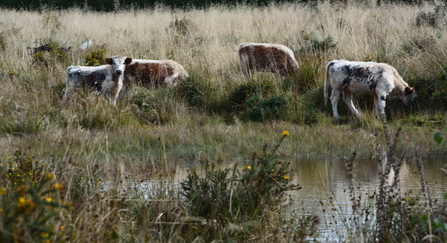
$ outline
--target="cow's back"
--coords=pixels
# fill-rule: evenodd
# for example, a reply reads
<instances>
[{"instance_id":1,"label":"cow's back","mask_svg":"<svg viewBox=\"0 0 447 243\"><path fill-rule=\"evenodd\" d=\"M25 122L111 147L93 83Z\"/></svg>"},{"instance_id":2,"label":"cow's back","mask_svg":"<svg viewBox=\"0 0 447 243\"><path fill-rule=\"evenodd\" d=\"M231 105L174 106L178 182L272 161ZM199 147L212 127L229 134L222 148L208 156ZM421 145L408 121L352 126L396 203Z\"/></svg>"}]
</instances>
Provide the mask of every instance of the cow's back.
<instances>
[{"instance_id":1,"label":"cow's back","mask_svg":"<svg viewBox=\"0 0 447 243\"><path fill-rule=\"evenodd\" d=\"M108 69L109 65L103 65L101 66L92 67L84 66L71 66L67 68L67 80L76 86L88 85L92 87L98 91L101 90L101 86L103 81L107 79L109 74Z\"/></svg>"},{"instance_id":2,"label":"cow's back","mask_svg":"<svg viewBox=\"0 0 447 243\"><path fill-rule=\"evenodd\" d=\"M132 63L126 66L126 77L143 86L159 86L163 84L167 84L169 85L177 82L189 76L183 66L176 62L171 60L149 60L135 59Z\"/></svg>"},{"instance_id":3,"label":"cow's back","mask_svg":"<svg viewBox=\"0 0 447 243\"><path fill-rule=\"evenodd\" d=\"M258 71L265 71L269 72L278 73L285 77L287 69L291 69L294 70L298 67L298 63L295 58L294 54L292 50L283 45L276 44L256 43L243 43L239 45L238 52L240 58L242 70L250 69Z\"/></svg>"}]
</instances>

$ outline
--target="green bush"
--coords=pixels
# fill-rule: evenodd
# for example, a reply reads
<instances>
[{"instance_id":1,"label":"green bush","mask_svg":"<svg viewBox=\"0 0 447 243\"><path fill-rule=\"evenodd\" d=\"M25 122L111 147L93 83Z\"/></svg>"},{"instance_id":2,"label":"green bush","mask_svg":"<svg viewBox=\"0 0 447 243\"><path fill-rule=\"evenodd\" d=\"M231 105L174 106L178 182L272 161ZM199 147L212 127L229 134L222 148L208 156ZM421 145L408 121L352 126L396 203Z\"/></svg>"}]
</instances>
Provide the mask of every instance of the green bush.
<instances>
[{"instance_id":1,"label":"green bush","mask_svg":"<svg viewBox=\"0 0 447 243\"><path fill-rule=\"evenodd\" d=\"M278 96L274 96L270 98L264 99L260 98L258 95L254 95L245 103L247 116L248 116L249 120L254 121L261 122L269 120L277 120L281 118L281 114L286 111L285 110L289 103L285 98Z\"/></svg>"},{"instance_id":2,"label":"green bush","mask_svg":"<svg viewBox=\"0 0 447 243\"><path fill-rule=\"evenodd\" d=\"M200 82L196 79L193 77L191 77L187 79L178 84L175 90L176 94L186 101L188 105L196 107L199 107L204 106L203 96L203 92L200 89Z\"/></svg>"},{"instance_id":3,"label":"green bush","mask_svg":"<svg viewBox=\"0 0 447 243\"><path fill-rule=\"evenodd\" d=\"M56 63L60 63L64 65L68 65L68 53L69 49L63 46L58 43L51 40L47 41L44 40L41 46L33 48L32 60L33 64L47 67L52 66Z\"/></svg>"},{"instance_id":4,"label":"green bush","mask_svg":"<svg viewBox=\"0 0 447 243\"><path fill-rule=\"evenodd\" d=\"M244 103L254 95L258 95L262 97L268 96L274 92L276 85L273 81L269 79L265 79L258 81L255 79L250 80L252 81L244 82L237 86L230 94L228 99L231 107L231 109L238 110L244 109L243 108Z\"/></svg>"},{"instance_id":5,"label":"green bush","mask_svg":"<svg viewBox=\"0 0 447 243\"><path fill-rule=\"evenodd\" d=\"M328 36L322 40L321 41L315 38L312 38L301 46L298 50L297 52L300 53L305 53L320 54L328 51L337 47L337 43L334 43L334 39L330 36Z\"/></svg>"},{"instance_id":6,"label":"green bush","mask_svg":"<svg viewBox=\"0 0 447 243\"><path fill-rule=\"evenodd\" d=\"M95 66L104 65L105 63L105 50L103 49L92 49L94 50L90 50L84 57L84 61L85 65L90 66Z\"/></svg>"},{"instance_id":7,"label":"green bush","mask_svg":"<svg viewBox=\"0 0 447 243\"><path fill-rule=\"evenodd\" d=\"M181 182L182 195L187 199L185 206L189 215L203 219L205 223L194 226L198 235L203 236L206 243L221 238L228 237L222 232L224 228L231 224L239 224L253 220L258 220L263 217L269 211L274 211L284 200L285 192L290 190L301 189L299 185L290 185L288 175L290 162L286 163L277 160L276 152L283 140L289 135L288 131L284 131L279 142L270 150L267 144L264 146L261 154L253 153L251 162L241 170L236 166L231 169L217 169L212 165L206 165L204 177L202 178L194 171L189 171L187 179ZM237 233L231 232L233 239L248 240L245 238L248 232L241 232Z\"/></svg>"},{"instance_id":8,"label":"green bush","mask_svg":"<svg viewBox=\"0 0 447 243\"><path fill-rule=\"evenodd\" d=\"M65 242L65 226L59 219L63 210L69 209L68 203L59 199L59 192L63 187L58 183L54 181L54 175L50 173L44 173L44 167L39 162L32 157L26 157L22 150L17 150L12 157L8 157L8 164L7 168L1 168L1 177L6 176L8 182L0 187L0 242L48 242L52 241L59 242Z\"/></svg>"}]
</instances>

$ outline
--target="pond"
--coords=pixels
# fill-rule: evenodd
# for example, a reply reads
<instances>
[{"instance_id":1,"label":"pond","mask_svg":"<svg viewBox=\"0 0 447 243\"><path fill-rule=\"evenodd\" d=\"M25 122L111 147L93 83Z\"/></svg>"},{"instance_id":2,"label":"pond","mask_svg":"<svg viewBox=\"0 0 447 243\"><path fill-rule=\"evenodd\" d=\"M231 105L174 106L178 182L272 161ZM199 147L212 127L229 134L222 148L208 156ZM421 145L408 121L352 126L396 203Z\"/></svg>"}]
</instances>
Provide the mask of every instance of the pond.
<instances>
[{"instance_id":1,"label":"pond","mask_svg":"<svg viewBox=\"0 0 447 243\"><path fill-rule=\"evenodd\" d=\"M316 226L319 238L314 240L327 242L342 238L346 233L348 218L352 217L352 205L349 187L349 179L345 164L349 158L319 159L289 158L279 158L280 161L291 161L290 183L304 186L301 190L292 191L288 192L287 204L290 215L309 215L318 216L319 222ZM372 210L374 206L374 201L367 198L379 192L379 167L376 160L369 155L354 159L354 176L355 196L360 197L363 205L369 204ZM145 181L131 186L138 188L147 200L157 200L160 196L160 192L167 194L178 191L180 182L186 179L189 169L202 170L204 165L199 163L193 166L177 166L172 177ZM440 169L445 167L447 163L444 154L433 154L422 157L425 176L432 201L443 200L447 185L446 174ZM416 158L409 158L402 164L400 172L400 184L401 196L414 195L420 196L420 200L424 200L421 190L421 174L417 168ZM221 168L237 165L243 167L242 163L215 163Z\"/></svg>"},{"instance_id":2,"label":"pond","mask_svg":"<svg viewBox=\"0 0 447 243\"><path fill-rule=\"evenodd\" d=\"M293 169L294 173L292 183L298 183L303 186L302 190L290 192L290 196L292 200L291 206L298 212L306 214L318 215L320 222L318 229L321 240L330 239L339 239L345 232L347 226L343 225L352 215L352 204L349 189L349 178L345 164L349 159L333 159L327 160L297 159L293 164ZM354 160L354 177L355 197L362 197L362 205L368 204L368 197L378 193L379 177L379 167L376 160L370 157L358 159ZM436 154L426 156L422 159L430 196L432 201L439 200L444 200L444 196L446 192L446 175L440 168L445 168L447 161L443 155ZM400 182L401 196L412 195L416 195L423 197L421 190L421 174L416 163L416 159L408 159L406 163L403 163L400 172ZM374 204L375 201L369 200L369 203Z\"/></svg>"}]
</instances>

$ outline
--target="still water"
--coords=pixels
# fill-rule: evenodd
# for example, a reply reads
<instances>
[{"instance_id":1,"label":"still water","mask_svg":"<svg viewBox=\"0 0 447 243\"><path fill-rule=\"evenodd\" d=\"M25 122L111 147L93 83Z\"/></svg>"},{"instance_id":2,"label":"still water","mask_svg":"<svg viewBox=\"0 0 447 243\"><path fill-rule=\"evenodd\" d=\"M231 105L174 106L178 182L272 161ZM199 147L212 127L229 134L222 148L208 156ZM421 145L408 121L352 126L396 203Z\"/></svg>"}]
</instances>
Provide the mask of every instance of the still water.
<instances>
[{"instance_id":1,"label":"still water","mask_svg":"<svg viewBox=\"0 0 447 243\"><path fill-rule=\"evenodd\" d=\"M349 180L345 164L348 160L347 158L325 159L280 158L281 161L291 161L290 183L304 186L301 190L289 191L287 203L290 216L310 215L317 216L320 224L316 225L319 237L318 241L324 241L343 238L343 235L348 227L342 223L352 216L352 205L349 190ZM423 160L424 171L432 201L443 200L447 187L446 175L440 168L447 169L445 155L434 154L418 158L409 158L402 164L400 172L400 188L402 197L409 195L417 195L422 197L421 188L421 174L416 164L417 159ZM362 204L368 204L368 197L378 192L379 178L379 168L377 160L368 155L354 160L354 177L355 197L362 197ZM173 178L152 180L148 180L133 186L138 188L144 195L146 199L154 199L160 196L152 193L165 190L166 194L178 191L180 182L186 179L189 169L194 169L199 172L203 169L201 164L192 166L177 166ZM236 165L236 163L219 163L217 166L222 168ZM374 201L369 200L370 207L374 207ZM242 168L243 164L237 163Z\"/></svg>"},{"instance_id":2,"label":"still water","mask_svg":"<svg viewBox=\"0 0 447 243\"><path fill-rule=\"evenodd\" d=\"M313 215L317 215L321 222L317 227L321 238L318 240L331 239L337 239L344 234L347 227L344 223L350 218L352 218L352 204L349 191L349 180L345 164L349 159L344 159L317 160L305 159L297 159L293 164L294 173L292 183L297 183L303 186L303 189L289 193L292 199L291 206L299 213ZM379 192L379 168L377 160L370 157L356 159L354 165L354 178L355 196L360 198L364 208L369 202L370 208L374 208L374 201L367 198ZM447 161L444 156L438 154L423 157L422 159L430 196L433 201L438 200L444 200L447 187L446 175L440 168L445 168ZM400 182L401 196L417 195L422 197L421 188L421 174L418 169L416 162L416 158L409 158L402 164L400 172ZM421 202L425 198L420 198Z\"/></svg>"}]
</instances>

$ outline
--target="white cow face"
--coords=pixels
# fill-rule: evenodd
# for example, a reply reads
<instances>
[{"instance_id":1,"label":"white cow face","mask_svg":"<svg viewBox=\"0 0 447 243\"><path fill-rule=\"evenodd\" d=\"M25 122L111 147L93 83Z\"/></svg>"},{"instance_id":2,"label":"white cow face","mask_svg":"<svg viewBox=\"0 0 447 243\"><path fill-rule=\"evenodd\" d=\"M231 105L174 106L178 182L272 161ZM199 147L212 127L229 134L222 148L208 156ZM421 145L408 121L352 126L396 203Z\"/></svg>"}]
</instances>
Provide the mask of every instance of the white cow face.
<instances>
[{"instance_id":1,"label":"white cow face","mask_svg":"<svg viewBox=\"0 0 447 243\"><path fill-rule=\"evenodd\" d=\"M126 65L132 62L132 58L121 56L113 56L115 57L107 58L106 59L106 63L112 66L112 72L116 74L117 75L121 75L124 73Z\"/></svg>"}]
</instances>

